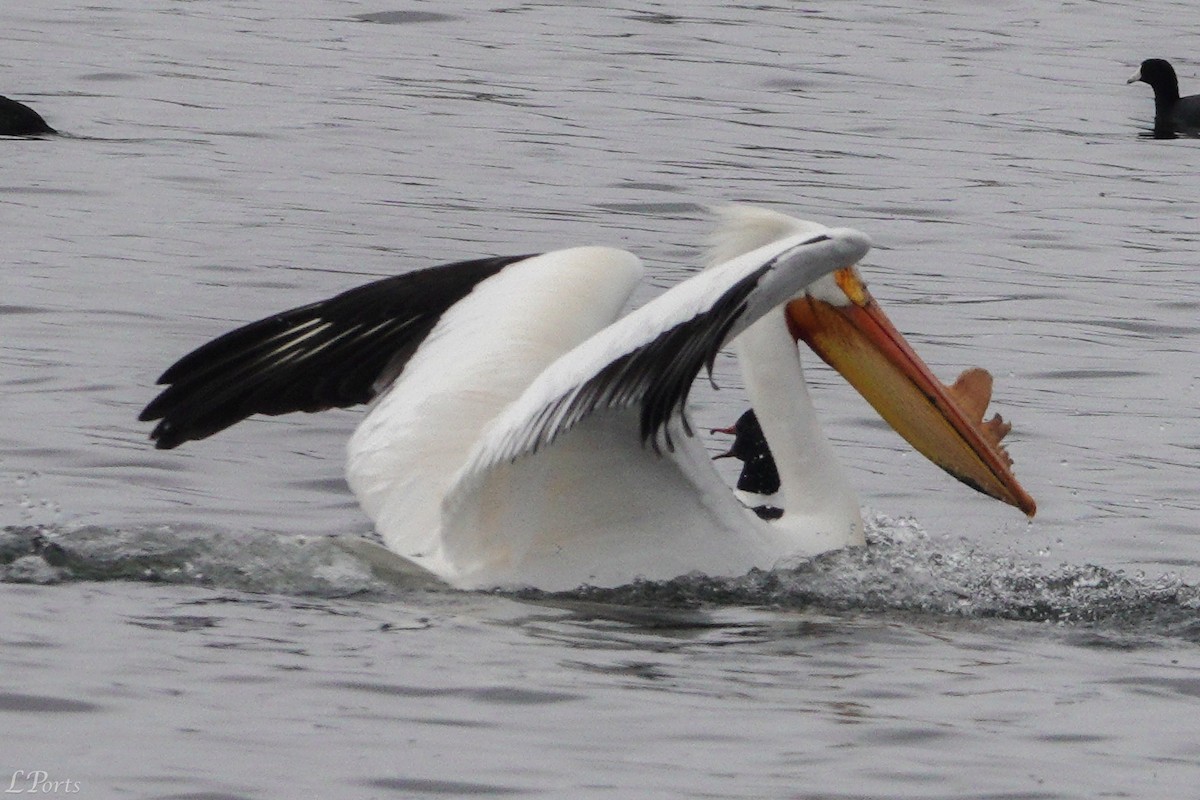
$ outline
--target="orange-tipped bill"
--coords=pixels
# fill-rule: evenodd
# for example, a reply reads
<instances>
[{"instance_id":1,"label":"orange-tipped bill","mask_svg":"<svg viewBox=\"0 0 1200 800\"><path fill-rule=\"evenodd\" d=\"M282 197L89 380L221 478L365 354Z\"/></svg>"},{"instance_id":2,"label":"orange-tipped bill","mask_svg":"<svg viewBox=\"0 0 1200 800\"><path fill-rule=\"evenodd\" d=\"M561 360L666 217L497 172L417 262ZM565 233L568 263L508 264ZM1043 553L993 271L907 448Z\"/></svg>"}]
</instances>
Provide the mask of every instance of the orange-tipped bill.
<instances>
[{"instance_id":1,"label":"orange-tipped bill","mask_svg":"<svg viewBox=\"0 0 1200 800\"><path fill-rule=\"evenodd\" d=\"M986 370L975 368L962 373L952 387L942 384L902 337L869 293L854 267L834 272L834 278L849 300L846 304L835 304L809 296L789 302L785 311L790 329L794 337L802 340L842 375L913 448L963 483L1014 506L1032 518L1037 506L1012 473L1012 460L1000 442L1011 428L998 414L985 422L984 415L991 398L992 378Z\"/></svg>"}]
</instances>

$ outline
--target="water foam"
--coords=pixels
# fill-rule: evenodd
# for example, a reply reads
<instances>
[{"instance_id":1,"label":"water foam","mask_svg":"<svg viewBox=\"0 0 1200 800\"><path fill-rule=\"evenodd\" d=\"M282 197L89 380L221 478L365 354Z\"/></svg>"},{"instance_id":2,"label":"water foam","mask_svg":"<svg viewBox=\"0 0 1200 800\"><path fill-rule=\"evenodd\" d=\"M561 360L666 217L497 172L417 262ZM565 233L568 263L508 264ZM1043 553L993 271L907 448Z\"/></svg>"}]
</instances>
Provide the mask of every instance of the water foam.
<instances>
[{"instance_id":1,"label":"water foam","mask_svg":"<svg viewBox=\"0 0 1200 800\"><path fill-rule=\"evenodd\" d=\"M67 529L42 526L9 527L0 531L0 581L48 584L79 580L127 580L224 587L246 591L329 597L369 594L394 594L397 587L377 578L369 565L338 546L332 537L287 535L264 532L215 533L211 531L185 530L164 526L145 528L115 529L95 526Z\"/></svg>"},{"instance_id":2,"label":"water foam","mask_svg":"<svg viewBox=\"0 0 1200 800\"><path fill-rule=\"evenodd\" d=\"M873 515L867 519L868 547L834 552L796 564L734 578L688 575L666 582L637 582L615 589L583 588L566 593L517 592L518 598L575 600L642 607L752 606L844 612L901 612L961 618L1021 620L1200 640L1200 588L1170 574L1152 579L1090 564L1047 567L1032 559L990 552L967 541L932 538L916 521ZM426 586L383 571L338 544L335 538L255 532L220 532L160 527L123 529L28 526L0 530L0 581L48 584L76 580L136 580L223 587L247 591L330 597L359 595L386 598Z\"/></svg>"},{"instance_id":3,"label":"water foam","mask_svg":"<svg viewBox=\"0 0 1200 800\"><path fill-rule=\"evenodd\" d=\"M934 540L916 521L875 515L867 518L867 547L829 553L791 566L730 579L691 575L665 582L640 582L616 589L587 588L555 596L616 604L686 607L714 604L756 605L791 609L814 608L830 611L902 612L970 618L991 618L1094 626L1181 637L1200 642L1200 588L1170 574L1151 580L1098 566L1062 564L1050 569L1032 560L989 552L966 541Z\"/></svg>"}]
</instances>

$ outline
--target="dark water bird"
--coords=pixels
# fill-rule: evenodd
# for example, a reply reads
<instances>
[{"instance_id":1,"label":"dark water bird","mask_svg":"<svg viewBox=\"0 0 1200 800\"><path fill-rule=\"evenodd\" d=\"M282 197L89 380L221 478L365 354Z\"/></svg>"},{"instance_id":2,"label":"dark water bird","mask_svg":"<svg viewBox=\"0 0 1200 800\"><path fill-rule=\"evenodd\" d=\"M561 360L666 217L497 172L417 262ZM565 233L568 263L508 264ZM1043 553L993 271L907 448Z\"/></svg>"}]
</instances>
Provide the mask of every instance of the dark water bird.
<instances>
[{"instance_id":1,"label":"dark water bird","mask_svg":"<svg viewBox=\"0 0 1200 800\"><path fill-rule=\"evenodd\" d=\"M56 134L56 130L50 127L36 111L21 103L4 96L0 96L0 135L13 136L27 136L43 134Z\"/></svg>"},{"instance_id":2,"label":"dark water bird","mask_svg":"<svg viewBox=\"0 0 1200 800\"><path fill-rule=\"evenodd\" d=\"M784 512L773 503L780 488L780 476L768 442L754 410L750 409L741 415L733 426L715 429L711 432L733 435L734 440L729 450L714 458L735 458L743 463L736 486L740 499L760 517L766 519L778 518Z\"/></svg>"},{"instance_id":3,"label":"dark water bird","mask_svg":"<svg viewBox=\"0 0 1200 800\"><path fill-rule=\"evenodd\" d=\"M741 415L732 427L713 429L712 433L722 433L734 436L734 440L728 451L713 457L717 459L733 457L743 462L736 486L738 498L762 519L776 519L782 516L783 510L776 505L780 488L780 476L767 439L753 409L749 409Z\"/></svg>"},{"instance_id":4,"label":"dark water bird","mask_svg":"<svg viewBox=\"0 0 1200 800\"><path fill-rule=\"evenodd\" d=\"M1181 97L1176 73L1170 63L1163 59L1154 58L1143 61L1136 73L1126 83L1145 82L1153 88L1155 96L1155 120L1153 136L1160 139L1175 138L1179 134L1192 137L1200 136L1200 95Z\"/></svg>"}]
</instances>

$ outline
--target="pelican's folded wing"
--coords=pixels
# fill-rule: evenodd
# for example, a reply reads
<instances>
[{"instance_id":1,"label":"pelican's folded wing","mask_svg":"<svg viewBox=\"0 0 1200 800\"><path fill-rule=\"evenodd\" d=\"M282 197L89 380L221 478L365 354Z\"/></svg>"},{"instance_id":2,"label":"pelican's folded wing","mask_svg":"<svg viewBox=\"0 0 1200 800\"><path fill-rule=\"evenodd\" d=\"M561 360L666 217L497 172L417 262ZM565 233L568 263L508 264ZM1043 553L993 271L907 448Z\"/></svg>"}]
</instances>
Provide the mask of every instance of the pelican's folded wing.
<instances>
[{"instance_id":1,"label":"pelican's folded wing","mask_svg":"<svg viewBox=\"0 0 1200 800\"><path fill-rule=\"evenodd\" d=\"M225 334L178 360L157 381L168 386L139 415L141 421L161 420L150 435L160 449L170 449L186 441L208 437L256 413L277 415L298 411L311 412L366 403L403 368L403 364L445 312L483 280L529 255L487 258L442 265L372 282L319 302L276 314Z\"/></svg>"},{"instance_id":2,"label":"pelican's folded wing","mask_svg":"<svg viewBox=\"0 0 1200 800\"><path fill-rule=\"evenodd\" d=\"M673 447L667 423L681 415L694 379L706 365L710 370L721 347L768 311L775 309L821 276L856 263L870 248L866 235L849 229L825 229L805 224L801 233L794 234L717 265L672 288L644 306L612 324L554 362L488 428L455 481L457 492L466 492L491 467L516 460L547 445L596 411L638 408L641 440L657 449Z\"/></svg>"}]
</instances>

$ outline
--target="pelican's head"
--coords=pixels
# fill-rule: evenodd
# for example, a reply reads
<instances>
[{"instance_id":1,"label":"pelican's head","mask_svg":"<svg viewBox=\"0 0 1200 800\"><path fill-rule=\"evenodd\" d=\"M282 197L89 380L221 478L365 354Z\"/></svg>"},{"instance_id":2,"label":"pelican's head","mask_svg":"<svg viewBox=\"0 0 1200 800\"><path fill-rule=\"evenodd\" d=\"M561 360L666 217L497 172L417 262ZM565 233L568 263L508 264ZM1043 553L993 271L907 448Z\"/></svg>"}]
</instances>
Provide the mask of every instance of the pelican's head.
<instances>
[{"instance_id":1,"label":"pelican's head","mask_svg":"<svg viewBox=\"0 0 1200 800\"><path fill-rule=\"evenodd\" d=\"M991 398L992 376L980 367L964 371L951 387L942 384L901 335L871 295L855 267L838 270L814 283L803 297L788 302L785 311L789 329L857 389L878 413L921 454L956 478L979 491L1016 507L1032 518L1037 506L1012 473L1012 460L1000 442L1011 428L998 414L985 421L984 416Z\"/></svg>"},{"instance_id":2,"label":"pelican's head","mask_svg":"<svg viewBox=\"0 0 1200 800\"><path fill-rule=\"evenodd\" d=\"M1012 461L1000 442L1011 428L999 415L983 420L991 397L992 379L988 371L977 368L964 371L952 386L943 385L884 314L855 267L846 267L816 280L804 293L785 304L784 311L792 337L803 341L852 384L888 423L920 453L959 480L984 493L1014 506L1032 518L1037 506L1012 473ZM825 226L759 207L734 205L716 209L720 224L712 240L711 261L716 264L785 237L828 230Z\"/></svg>"}]
</instances>

